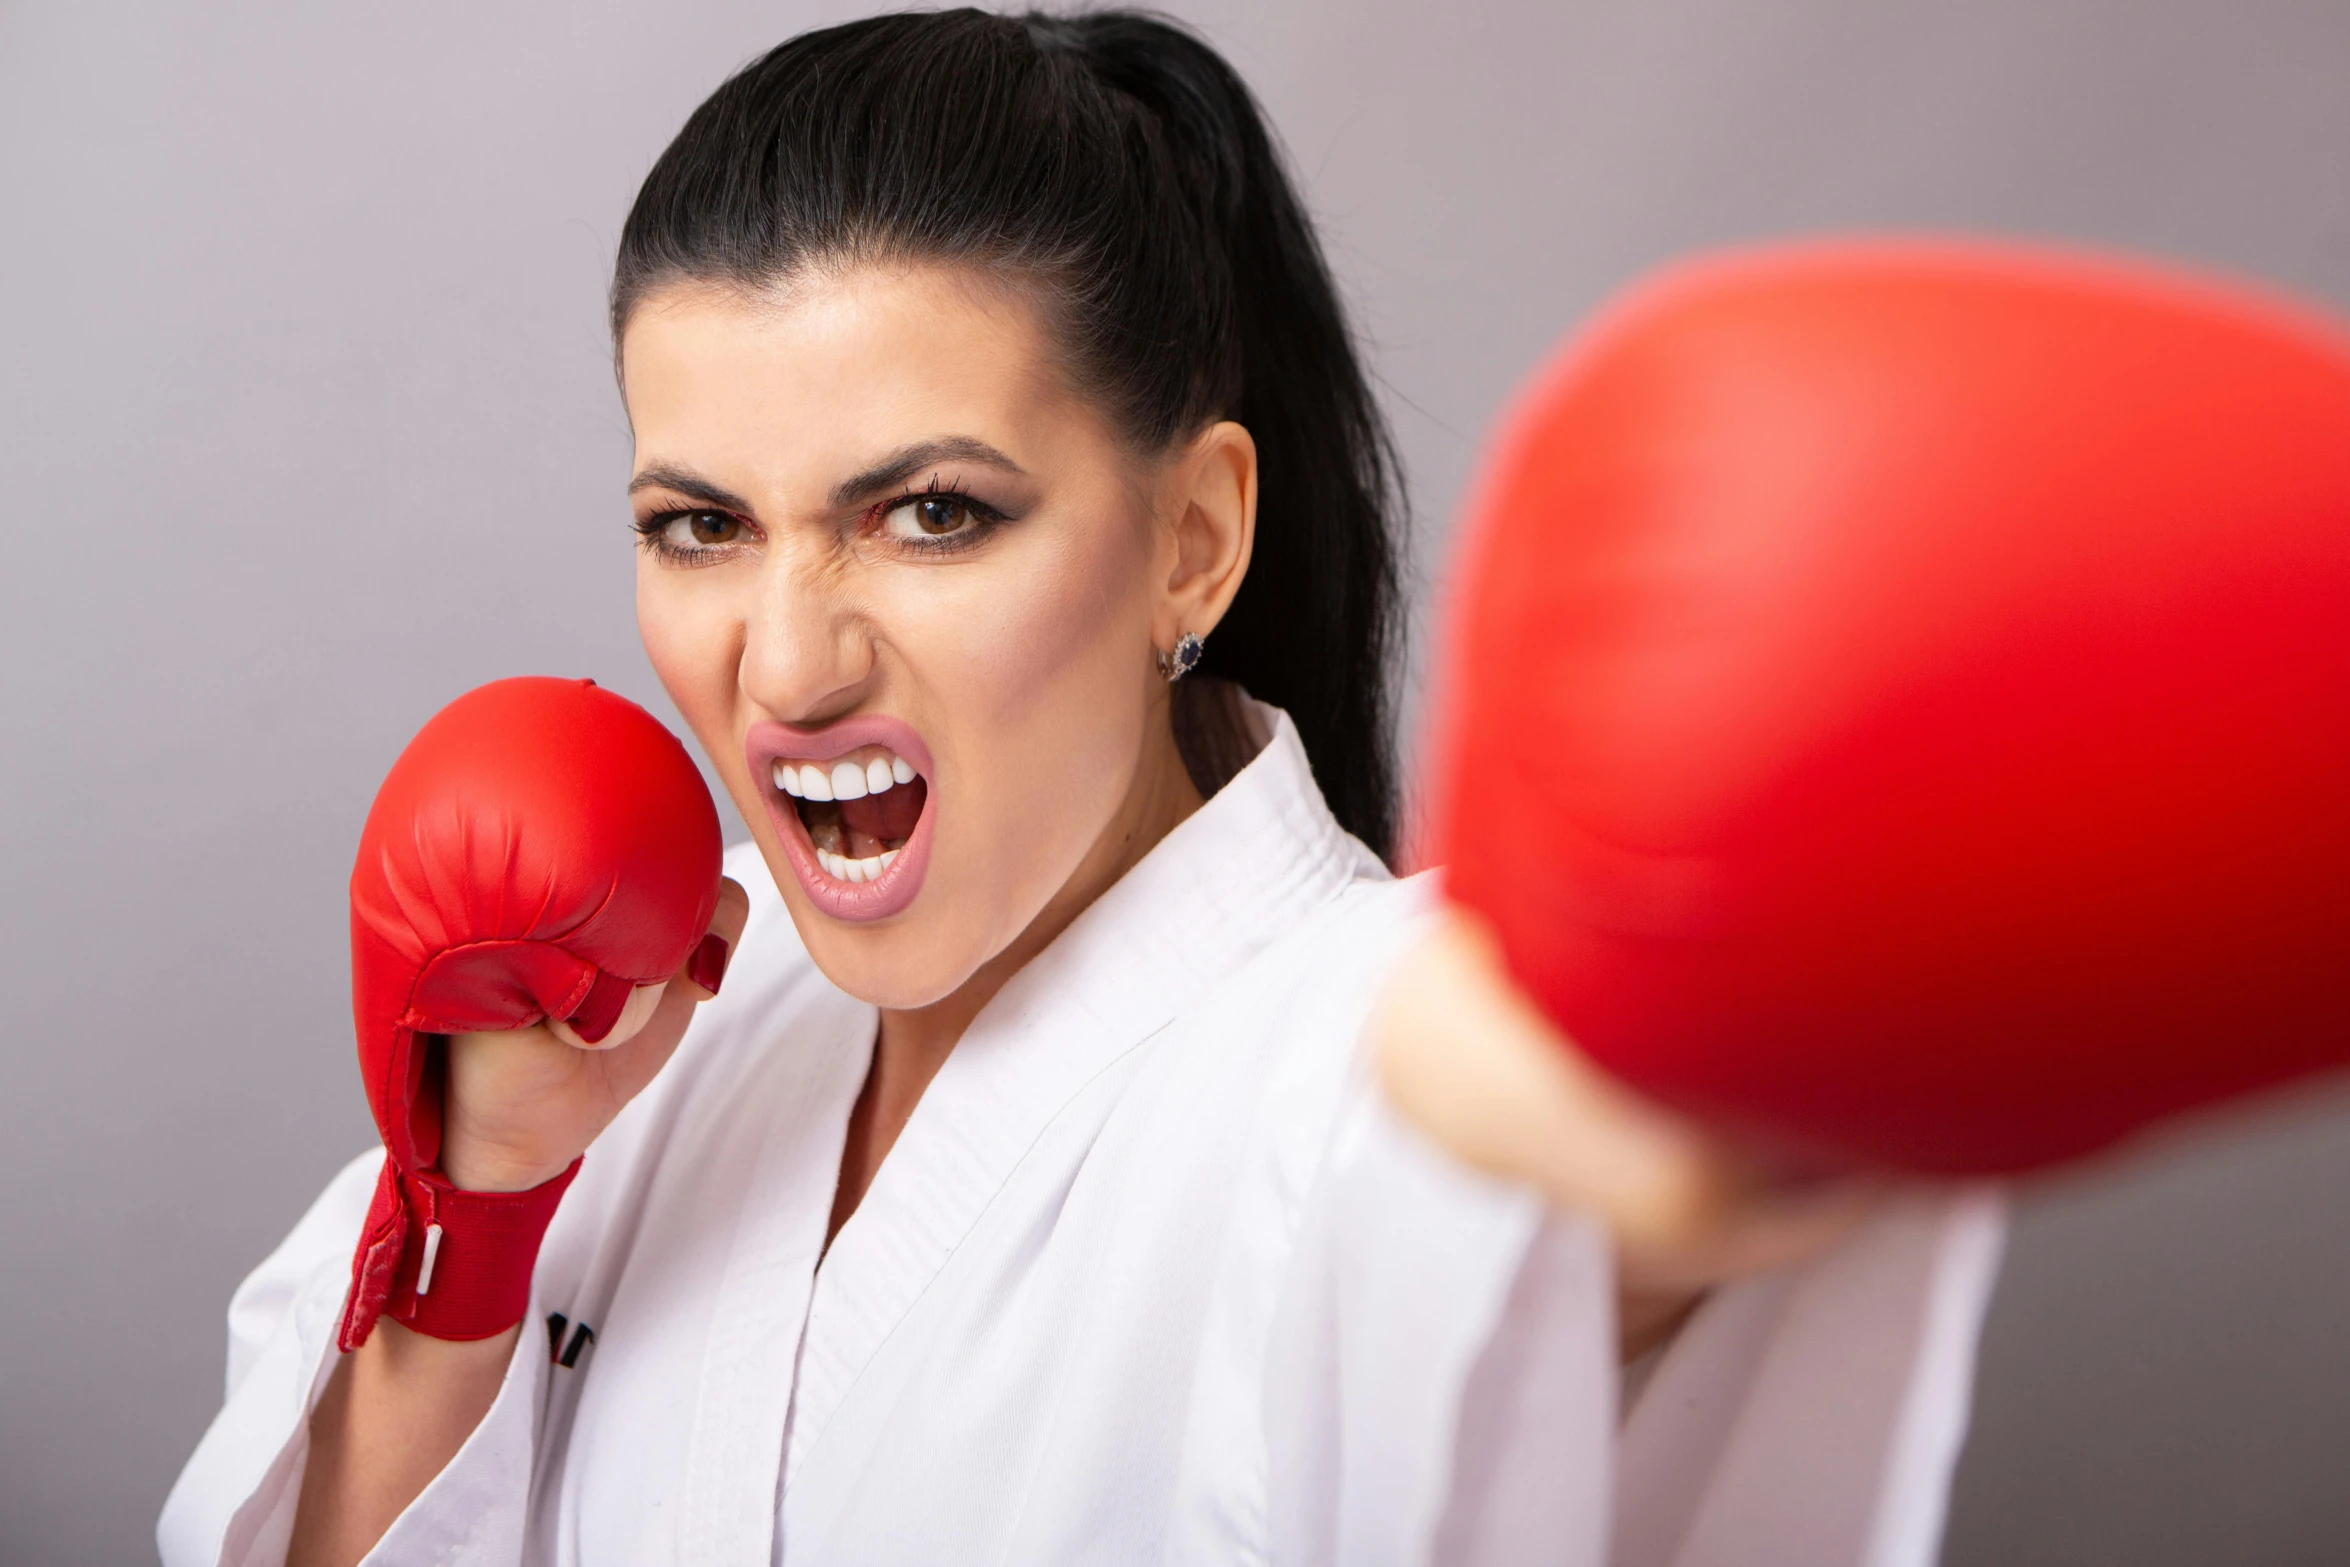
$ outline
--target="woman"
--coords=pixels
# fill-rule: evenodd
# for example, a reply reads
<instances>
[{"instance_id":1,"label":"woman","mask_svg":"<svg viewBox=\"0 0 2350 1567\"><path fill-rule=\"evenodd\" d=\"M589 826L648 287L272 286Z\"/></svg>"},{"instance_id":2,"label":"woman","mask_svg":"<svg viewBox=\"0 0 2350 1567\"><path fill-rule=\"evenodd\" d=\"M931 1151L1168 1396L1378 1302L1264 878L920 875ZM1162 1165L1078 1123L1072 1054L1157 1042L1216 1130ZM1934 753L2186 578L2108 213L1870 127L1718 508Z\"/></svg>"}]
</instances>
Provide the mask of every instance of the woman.
<instances>
[{"instance_id":1,"label":"woman","mask_svg":"<svg viewBox=\"0 0 2350 1567\"><path fill-rule=\"evenodd\" d=\"M1721 1293L1660 1357L1618 1443L1613 1280L1604 1235L1448 1164L1387 1118L1359 1046L1378 980L1424 921L1426 890L1386 875L1395 817L1384 679L1396 616L1390 456L1319 251L1246 89L1204 44L1136 14L1009 19L964 12L882 18L798 37L741 72L698 110L649 176L624 231L612 300L619 373L634 436L639 625L656 670L752 828L716 927L736 948L720 1000L683 980L590 1052L556 1026L452 1039L443 1169L462 1188L529 1190L594 1144L545 1239L524 1327L476 1343L429 1339L388 1322L348 1357L331 1344L378 1155L347 1168L232 1305L230 1398L165 1509L166 1560L540 1562L1569 1560L1705 1560L1780 1537L1810 1562L1928 1559L1990 1253L1981 1213L1919 1202L1886 1213L1813 1268ZM1703 1279L1682 1277L1639 1325L1668 1334Z\"/></svg>"}]
</instances>

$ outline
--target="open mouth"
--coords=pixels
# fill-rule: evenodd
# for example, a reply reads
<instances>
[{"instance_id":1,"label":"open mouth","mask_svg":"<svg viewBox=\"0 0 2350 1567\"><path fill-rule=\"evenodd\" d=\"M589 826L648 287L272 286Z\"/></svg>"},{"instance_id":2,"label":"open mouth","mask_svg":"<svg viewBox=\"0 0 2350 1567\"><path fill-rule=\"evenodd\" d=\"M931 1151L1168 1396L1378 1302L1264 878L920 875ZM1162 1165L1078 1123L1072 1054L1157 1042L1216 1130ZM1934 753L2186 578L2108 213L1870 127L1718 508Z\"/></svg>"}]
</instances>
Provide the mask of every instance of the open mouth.
<instances>
[{"instance_id":1,"label":"open mouth","mask_svg":"<svg viewBox=\"0 0 2350 1567\"><path fill-rule=\"evenodd\" d=\"M822 762L779 757L770 764L772 785L790 798L823 875L852 886L877 881L896 863L919 823L928 795L928 784L911 762L884 746L870 745Z\"/></svg>"},{"instance_id":2,"label":"open mouth","mask_svg":"<svg viewBox=\"0 0 2350 1567\"><path fill-rule=\"evenodd\" d=\"M937 818L932 759L920 732L896 715L867 712L819 726L797 726L770 720L752 724L743 740L752 778L760 782L783 859L817 913L854 924L889 919L911 907L925 881Z\"/></svg>"}]
</instances>

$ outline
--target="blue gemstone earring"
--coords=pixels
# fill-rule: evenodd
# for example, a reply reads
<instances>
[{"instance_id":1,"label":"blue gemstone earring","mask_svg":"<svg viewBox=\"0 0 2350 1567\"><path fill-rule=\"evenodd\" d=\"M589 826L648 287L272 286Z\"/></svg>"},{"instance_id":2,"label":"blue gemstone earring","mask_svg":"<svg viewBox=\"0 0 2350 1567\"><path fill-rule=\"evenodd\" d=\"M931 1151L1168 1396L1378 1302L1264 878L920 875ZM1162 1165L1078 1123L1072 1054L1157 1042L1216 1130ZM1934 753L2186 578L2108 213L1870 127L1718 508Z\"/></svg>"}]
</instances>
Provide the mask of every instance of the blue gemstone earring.
<instances>
[{"instance_id":1,"label":"blue gemstone earring","mask_svg":"<svg viewBox=\"0 0 2350 1567\"><path fill-rule=\"evenodd\" d=\"M1157 666L1163 677L1170 683L1180 679L1197 666L1204 652L1204 641L1199 635L1187 631L1180 635L1172 652L1154 650Z\"/></svg>"}]
</instances>

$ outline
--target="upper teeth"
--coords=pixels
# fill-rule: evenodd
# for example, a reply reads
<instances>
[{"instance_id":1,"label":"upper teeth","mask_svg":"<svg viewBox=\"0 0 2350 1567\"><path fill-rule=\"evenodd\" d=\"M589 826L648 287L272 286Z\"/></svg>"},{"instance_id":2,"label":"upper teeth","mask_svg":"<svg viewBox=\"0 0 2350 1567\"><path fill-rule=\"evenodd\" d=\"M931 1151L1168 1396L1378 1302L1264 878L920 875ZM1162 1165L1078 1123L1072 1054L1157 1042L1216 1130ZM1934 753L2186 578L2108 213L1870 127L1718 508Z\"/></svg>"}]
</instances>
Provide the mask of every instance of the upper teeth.
<instances>
[{"instance_id":1,"label":"upper teeth","mask_svg":"<svg viewBox=\"0 0 2350 1567\"><path fill-rule=\"evenodd\" d=\"M818 801L848 800L885 792L895 785L912 782L917 772L902 758L885 752L862 763L846 759L829 764L799 763L779 759L771 767L775 787L794 797Z\"/></svg>"}]
</instances>

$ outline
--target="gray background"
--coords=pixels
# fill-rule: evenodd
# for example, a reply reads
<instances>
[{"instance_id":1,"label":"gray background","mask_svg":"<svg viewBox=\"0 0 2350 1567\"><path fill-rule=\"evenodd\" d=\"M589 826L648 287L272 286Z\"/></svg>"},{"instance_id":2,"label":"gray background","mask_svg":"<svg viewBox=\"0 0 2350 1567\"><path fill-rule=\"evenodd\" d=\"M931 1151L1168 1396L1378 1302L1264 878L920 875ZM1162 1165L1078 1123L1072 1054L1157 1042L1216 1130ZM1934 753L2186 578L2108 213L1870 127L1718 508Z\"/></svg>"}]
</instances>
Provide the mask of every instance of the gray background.
<instances>
[{"instance_id":1,"label":"gray background","mask_svg":"<svg viewBox=\"0 0 2350 1567\"><path fill-rule=\"evenodd\" d=\"M0 1561L122 1564L147 1557L153 1511L217 1401L224 1299L334 1166L369 1140L346 1034L342 877L371 789L409 732L455 691L508 672L580 672L657 703L631 624L623 423L609 382L600 297L615 232L635 183L689 108L738 62L832 11L800 4L27 5L0 9L0 480L7 506L0 637ZM2127 244L2245 270L2350 303L2350 4L2087 0L1356 3L1185 5L1261 90L1289 143L1374 349L1433 551L1489 413L1552 337L1642 265L1695 244L1796 230L1887 224L1995 229ZM1955 1564L2344 1562L2350 1546L2350 1099L2250 1117L2029 1201L1993 1317L1948 1557Z\"/></svg>"}]
</instances>

